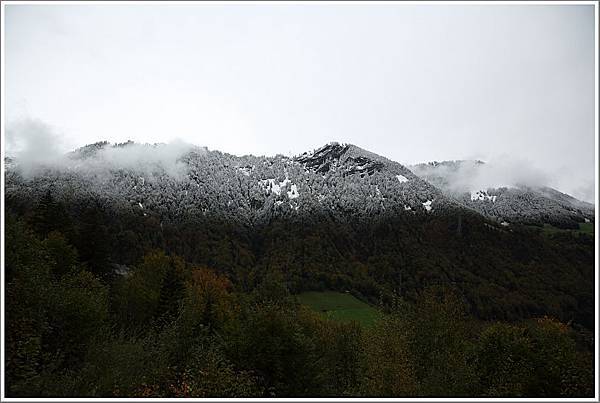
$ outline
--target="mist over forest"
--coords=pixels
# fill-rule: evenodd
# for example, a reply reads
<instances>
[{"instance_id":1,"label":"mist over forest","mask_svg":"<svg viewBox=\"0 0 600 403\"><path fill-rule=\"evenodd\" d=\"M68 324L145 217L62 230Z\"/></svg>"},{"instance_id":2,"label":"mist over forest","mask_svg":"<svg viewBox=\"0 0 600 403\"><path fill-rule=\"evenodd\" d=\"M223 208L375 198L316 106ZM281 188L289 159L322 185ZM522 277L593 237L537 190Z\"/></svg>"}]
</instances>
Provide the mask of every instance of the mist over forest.
<instances>
[{"instance_id":1,"label":"mist over forest","mask_svg":"<svg viewBox=\"0 0 600 403\"><path fill-rule=\"evenodd\" d=\"M133 168L147 169L152 166L160 165L167 173L175 178L181 178L185 169L178 159L189 151L203 152L207 147L188 143L182 140L175 140L164 143L145 144L141 143L130 144L126 147L105 147L91 158L74 159L72 151L86 144L68 147L64 139L50 126L39 120L33 119L22 119L12 123L7 129L6 142L7 149L5 155L19 161L19 168L25 176L32 175L42 167L52 167L56 169L100 172L112 169ZM570 182L581 183L570 176L558 179L526 160L504 154L485 161L474 159L459 160L460 164L437 164L437 161L426 161L408 166L418 174L428 174L428 165L435 164L436 175L444 177L446 189L455 192L466 192L491 188L525 186L535 187L554 186L557 182L563 186L556 189L563 191L573 188L573 196L594 204L595 197L593 181L589 186L573 186ZM126 144L132 140L127 139L115 144ZM106 142L103 138L96 142ZM315 144L316 148L323 144Z\"/></svg>"}]
</instances>

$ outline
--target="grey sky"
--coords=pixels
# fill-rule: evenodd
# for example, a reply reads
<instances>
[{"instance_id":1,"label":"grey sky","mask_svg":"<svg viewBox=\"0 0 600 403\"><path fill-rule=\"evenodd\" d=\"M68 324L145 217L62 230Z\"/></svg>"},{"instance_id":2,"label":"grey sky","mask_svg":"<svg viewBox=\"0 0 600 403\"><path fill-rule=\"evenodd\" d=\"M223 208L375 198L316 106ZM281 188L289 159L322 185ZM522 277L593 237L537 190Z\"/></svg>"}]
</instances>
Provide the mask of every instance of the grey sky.
<instances>
[{"instance_id":1,"label":"grey sky","mask_svg":"<svg viewBox=\"0 0 600 403\"><path fill-rule=\"evenodd\" d=\"M177 139L235 154L297 154L331 141L349 142L405 164L434 160L480 158L485 160L514 159L546 174L549 184L591 202L594 197L594 8L590 5L502 5L298 4L237 5L6 5L5 46L5 91L7 125L24 118L38 118L60 135L68 149L99 140L153 142L165 142Z\"/></svg>"}]
</instances>

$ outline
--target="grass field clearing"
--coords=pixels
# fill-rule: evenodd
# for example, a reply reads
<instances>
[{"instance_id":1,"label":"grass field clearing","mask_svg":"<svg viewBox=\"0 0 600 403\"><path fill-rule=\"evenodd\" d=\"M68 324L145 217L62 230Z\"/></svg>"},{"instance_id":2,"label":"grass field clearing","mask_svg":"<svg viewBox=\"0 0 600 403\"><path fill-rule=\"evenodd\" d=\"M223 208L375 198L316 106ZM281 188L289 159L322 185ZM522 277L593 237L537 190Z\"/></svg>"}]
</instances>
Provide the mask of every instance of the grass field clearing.
<instances>
[{"instance_id":1,"label":"grass field clearing","mask_svg":"<svg viewBox=\"0 0 600 403\"><path fill-rule=\"evenodd\" d=\"M355 321L364 326L371 326L381 315L380 311L368 304L358 299L349 293L343 293L331 291L326 291L322 292L307 292L299 294L296 297L301 304L306 305L328 318L346 322Z\"/></svg>"}]
</instances>

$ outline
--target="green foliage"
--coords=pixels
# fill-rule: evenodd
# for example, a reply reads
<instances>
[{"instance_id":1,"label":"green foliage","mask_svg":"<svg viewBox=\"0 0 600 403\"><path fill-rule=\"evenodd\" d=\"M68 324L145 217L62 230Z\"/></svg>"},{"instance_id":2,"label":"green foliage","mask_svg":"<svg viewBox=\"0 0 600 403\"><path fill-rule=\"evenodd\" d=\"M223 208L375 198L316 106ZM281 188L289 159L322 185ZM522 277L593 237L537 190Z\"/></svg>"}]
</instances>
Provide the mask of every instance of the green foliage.
<instances>
[{"instance_id":1,"label":"green foliage","mask_svg":"<svg viewBox=\"0 0 600 403\"><path fill-rule=\"evenodd\" d=\"M88 265L90 271L103 280L108 281L112 279L113 270L111 266L110 251L110 233L106 223L106 219L104 211L97 207L89 207L82 215L79 224L78 236L75 243L82 261Z\"/></svg>"},{"instance_id":2,"label":"green foliage","mask_svg":"<svg viewBox=\"0 0 600 403\"><path fill-rule=\"evenodd\" d=\"M552 318L545 317L526 322L526 328L533 345L532 353L530 359L534 368L534 377L527 391L529 396L584 396L593 393L592 383L593 377L593 359L590 352L578 352L572 332L566 325Z\"/></svg>"},{"instance_id":3,"label":"green foliage","mask_svg":"<svg viewBox=\"0 0 600 403\"><path fill-rule=\"evenodd\" d=\"M558 321L546 317L515 325L499 323L491 325L481 332L476 351L477 360L476 367L480 375L481 388L486 396L520 397L525 396L555 397L562 396L588 396L593 394L593 359L590 351L585 352L577 350L573 331Z\"/></svg>"},{"instance_id":4,"label":"green foliage","mask_svg":"<svg viewBox=\"0 0 600 403\"><path fill-rule=\"evenodd\" d=\"M6 218L6 278L5 339L5 358L7 394L14 396L34 396L40 391L35 387L46 355L43 349L44 337L49 328L47 313L48 290L51 283L50 264L41 243L22 222L9 215Z\"/></svg>"},{"instance_id":5,"label":"green foliage","mask_svg":"<svg viewBox=\"0 0 600 403\"><path fill-rule=\"evenodd\" d=\"M285 283L285 279L281 271L269 270L266 273L253 291L254 302L283 305L289 305L293 302L288 288Z\"/></svg>"},{"instance_id":6,"label":"green foliage","mask_svg":"<svg viewBox=\"0 0 600 403\"><path fill-rule=\"evenodd\" d=\"M550 224L544 224L540 231L544 234L548 236L559 235L578 235L582 234L589 235L593 236L595 231L594 223L590 222L588 223L579 223L578 226L572 229L559 228Z\"/></svg>"},{"instance_id":7,"label":"green foliage","mask_svg":"<svg viewBox=\"0 0 600 403\"><path fill-rule=\"evenodd\" d=\"M108 315L108 293L106 287L93 274L81 270L75 251L59 233L51 232L45 240L41 241L33 235L23 223L9 216L7 220L7 257L11 275L7 287L6 319L8 324L6 334L7 358L6 362L8 391L12 396L43 396L51 390L50 385L59 380L64 373L77 366L83 361L91 339L107 325Z\"/></svg>"},{"instance_id":8,"label":"green foliage","mask_svg":"<svg viewBox=\"0 0 600 403\"><path fill-rule=\"evenodd\" d=\"M235 313L235 307L233 299L230 293L231 288L231 284L227 278L217 274L212 270L204 268L197 268L192 271L190 279L186 287L185 296L181 313L180 323L186 326L192 334L196 334L203 326L219 329L230 320Z\"/></svg>"},{"instance_id":9,"label":"green foliage","mask_svg":"<svg viewBox=\"0 0 600 403\"><path fill-rule=\"evenodd\" d=\"M391 396L401 397L417 395L418 386L410 344L411 336L405 322L396 315L387 315L372 328L365 332L362 342L361 357L361 363L363 375L359 380L356 390L356 394L361 395L386 397Z\"/></svg>"},{"instance_id":10,"label":"green foliage","mask_svg":"<svg viewBox=\"0 0 600 403\"><path fill-rule=\"evenodd\" d=\"M141 262L126 276L115 283L113 309L116 313L118 319L117 323L123 328L138 329L156 317L168 317L172 318L177 310L178 301L183 297L183 284L187 275L185 264L180 258L167 256L163 251L153 250L144 256Z\"/></svg>"},{"instance_id":11,"label":"green foliage","mask_svg":"<svg viewBox=\"0 0 600 403\"><path fill-rule=\"evenodd\" d=\"M64 203L56 201L49 189L41 198L36 209L35 209L31 219L32 223L37 232L44 237L53 231L58 231L68 235L73 231L71 218Z\"/></svg>"},{"instance_id":12,"label":"green foliage","mask_svg":"<svg viewBox=\"0 0 600 403\"><path fill-rule=\"evenodd\" d=\"M476 348L476 366L479 376L479 380L484 396L513 397L521 397L525 395L527 385L532 374L533 365L530 361L531 341L522 327L501 323L495 323L483 330Z\"/></svg>"},{"instance_id":13,"label":"green foliage","mask_svg":"<svg viewBox=\"0 0 600 403\"><path fill-rule=\"evenodd\" d=\"M270 303L251 306L243 313L238 327L230 330L227 336L227 352L238 367L247 370L254 370L261 379L261 383L268 396L308 396L315 383L315 347L314 342L302 329L297 313L293 310Z\"/></svg>"},{"instance_id":14,"label":"green foliage","mask_svg":"<svg viewBox=\"0 0 600 403\"><path fill-rule=\"evenodd\" d=\"M579 223L579 231L590 235L594 235L595 231L594 223L592 222L589 222L585 223Z\"/></svg>"},{"instance_id":15,"label":"green foliage","mask_svg":"<svg viewBox=\"0 0 600 403\"><path fill-rule=\"evenodd\" d=\"M188 272L184 263L180 258L172 258L163 279L160 290L158 304L154 316L164 323L168 323L174 320L178 315L182 299L184 298L185 282L188 276Z\"/></svg>"},{"instance_id":16,"label":"green foliage","mask_svg":"<svg viewBox=\"0 0 600 403\"><path fill-rule=\"evenodd\" d=\"M473 391L474 373L468 364L469 352L472 348L472 344L468 336L470 332L466 314L466 304L457 294L443 287L433 287L426 290L417 301L415 309L402 310L399 314L408 320L411 337L410 343L412 358L415 363L415 373L420 385L419 395L444 396L460 396L471 395Z\"/></svg>"},{"instance_id":17,"label":"green foliage","mask_svg":"<svg viewBox=\"0 0 600 403\"><path fill-rule=\"evenodd\" d=\"M425 290L418 298L416 304L410 304L400 299L396 300L391 314L378 323L368 336L365 348L366 375L361 390L370 390L380 396L467 396L473 394L476 375L470 364L470 353L474 345L469 339L469 325L465 311L465 304L453 291L440 287L433 287Z\"/></svg>"},{"instance_id":18,"label":"green foliage","mask_svg":"<svg viewBox=\"0 0 600 403\"><path fill-rule=\"evenodd\" d=\"M53 263L53 273L58 279L69 273L77 272L79 268L78 254L76 249L70 244L63 234L57 231L53 231L48 234L47 238L43 241L43 245L48 252L49 258Z\"/></svg>"},{"instance_id":19,"label":"green foliage","mask_svg":"<svg viewBox=\"0 0 600 403\"><path fill-rule=\"evenodd\" d=\"M182 396L198 398L219 397L259 397L263 395L263 390L259 384L256 376L250 371L236 370L232 363L228 360L216 340L209 340L195 346L191 351L189 360L175 394Z\"/></svg>"},{"instance_id":20,"label":"green foliage","mask_svg":"<svg viewBox=\"0 0 600 403\"><path fill-rule=\"evenodd\" d=\"M274 221L250 234L232 224L207 221L201 225L161 223L152 217L143 220L130 216L112 216L98 206L69 210L65 227L52 220L51 211L62 209L51 197L19 217L9 210L6 217L6 381L8 396L173 397L285 397L343 396L418 397L429 396L590 397L594 394L593 285L593 239L586 235L558 234L543 236L516 227L512 232L493 232L474 218L464 216L458 238L453 223L436 216L420 221L410 217L386 217L371 223L339 224L324 216L320 222L295 223ZM115 275L113 262L125 270ZM379 300L380 310L370 305Z\"/></svg>"},{"instance_id":21,"label":"green foliage","mask_svg":"<svg viewBox=\"0 0 600 403\"><path fill-rule=\"evenodd\" d=\"M323 358L321 365L323 376L324 394L329 394L332 396L338 396L342 395L351 396L354 389L360 378L361 329L352 323L348 324L343 323L341 324L326 324L321 326L322 332L318 341L318 345L320 354Z\"/></svg>"},{"instance_id":22,"label":"green foliage","mask_svg":"<svg viewBox=\"0 0 600 403\"><path fill-rule=\"evenodd\" d=\"M108 288L98 280L92 273L85 271L80 272L66 275L50 289L48 298L47 317L49 327L44 347L56 352L66 360L66 365L70 366L81 361L91 340L108 325Z\"/></svg>"}]
</instances>

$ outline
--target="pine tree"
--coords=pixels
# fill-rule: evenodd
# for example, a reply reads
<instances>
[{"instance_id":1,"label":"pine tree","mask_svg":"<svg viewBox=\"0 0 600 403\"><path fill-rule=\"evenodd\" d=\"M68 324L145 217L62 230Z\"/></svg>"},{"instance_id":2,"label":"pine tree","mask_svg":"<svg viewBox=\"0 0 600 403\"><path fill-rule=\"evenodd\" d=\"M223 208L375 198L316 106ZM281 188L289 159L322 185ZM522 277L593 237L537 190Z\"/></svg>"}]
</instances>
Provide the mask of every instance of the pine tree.
<instances>
[{"instance_id":1,"label":"pine tree","mask_svg":"<svg viewBox=\"0 0 600 403\"><path fill-rule=\"evenodd\" d=\"M67 236L72 235L72 225L70 217L63 203L56 201L50 189L48 189L45 194L41 197L37 206L34 211L32 219L34 228L43 238L53 231L58 231Z\"/></svg>"},{"instance_id":2,"label":"pine tree","mask_svg":"<svg viewBox=\"0 0 600 403\"><path fill-rule=\"evenodd\" d=\"M176 318L179 310L182 298L184 297L185 285L183 274L181 268L180 260L176 258L171 258L170 264L166 272L160 291L159 300L155 315L159 322L166 325Z\"/></svg>"},{"instance_id":3,"label":"pine tree","mask_svg":"<svg viewBox=\"0 0 600 403\"><path fill-rule=\"evenodd\" d=\"M80 253L81 261L87 264L91 272L95 274L101 279L105 281L110 281L113 276L113 271L110 265L110 235L106 224L106 220L101 211L97 208L89 208L83 215L77 243L77 248Z\"/></svg>"}]
</instances>

